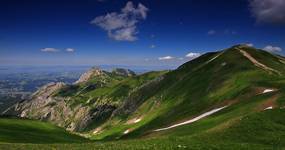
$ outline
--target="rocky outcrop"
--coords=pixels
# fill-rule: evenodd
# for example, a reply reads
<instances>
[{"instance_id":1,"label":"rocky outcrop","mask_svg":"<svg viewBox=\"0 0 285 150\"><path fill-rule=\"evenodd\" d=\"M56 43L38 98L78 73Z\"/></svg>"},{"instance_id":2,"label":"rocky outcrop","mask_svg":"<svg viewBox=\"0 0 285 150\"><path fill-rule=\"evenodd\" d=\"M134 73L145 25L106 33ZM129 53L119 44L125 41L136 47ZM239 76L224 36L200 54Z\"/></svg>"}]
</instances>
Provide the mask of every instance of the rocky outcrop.
<instances>
[{"instance_id":1,"label":"rocky outcrop","mask_svg":"<svg viewBox=\"0 0 285 150\"><path fill-rule=\"evenodd\" d=\"M135 72L134 72L131 70L129 69L117 68L113 70L112 73L118 75L126 77L131 77L136 75Z\"/></svg>"},{"instance_id":2,"label":"rocky outcrop","mask_svg":"<svg viewBox=\"0 0 285 150\"><path fill-rule=\"evenodd\" d=\"M53 100L51 97L52 94L56 91L65 86L65 84L60 82L61 83L50 83L44 86L34 93L30 99L26 100L24 100L7 109L7 110L3 112L3 114L20 116L29 118L28 117L27 115L30 114L27 112L31 111L32 108L36 108L40 106L44 106L48 104L53 102Z\"/></svg>"},{"instance_id":3,"label":"rocky outcrop","mask_svg":"<svg viewBox=\"0 0 285 150\"><path fill-rule=\"evenodd\" d=\"M34 94L32 98L21 102L16 104L5 111L2 115L10 115L17 116L23 118L35 119L50 122L71 131L77 131L79 132L84 130L88 125L94 121L98 120L102 120L102 118L110 116L113 111L116 107L112 106L113 105L102 104L91 107L92 106L85 106L81 104L73 107L68 102L72 99L69 97L65 98L61 97L54 97L55 92L66 85L62 83L51 83L41 88Z\"/></svg>"},{"instance_id":4,"label":"rocky outcrop","mask_svg":"<svg viewBox=\"0 0 285 150\"><path fill-rule=\"evenodd\" d=\"M88 71L82 75L81 76L75 83L76 84L84 83L97 76L101 76L105 74L106 72L100 69L101 68L94 67L92 68Z\"/></svg>"},{"instance_id":5,"label":"rocky outcrop","mask_svg":"<svg viewBox=\"0 0 285 150\"><path fill-rule=\"evenodd\" d=\"M66 85L60 82L61 83L50 83L44 86L37 91L28 99L20 102L14 105L3 112L3 115L16 116L23 118L35 119L50 122L71 131L82 131L86 129L88 125L95 121L99 121L109 117L116 108L116 107L110 104L104 103L104 98L102 99L96 99L96 103L86 105L86 103L81 102L73 106L73 102L76 101L73 96L65 96L61 97L56 94L61 90L74 85ZM97 68L91 68L88 72L84 73L76 83L77 84L83 84L85 87L78 92L80 95L80 91L86 90L92 86L91 90L96 90L97 86L88 84L84 85L84 83L89 81L95 78L102 82L106 82L105 79L110 73L104 71ZM101 100L103 103L100 103Z\"/></svg>"}]
</instances>

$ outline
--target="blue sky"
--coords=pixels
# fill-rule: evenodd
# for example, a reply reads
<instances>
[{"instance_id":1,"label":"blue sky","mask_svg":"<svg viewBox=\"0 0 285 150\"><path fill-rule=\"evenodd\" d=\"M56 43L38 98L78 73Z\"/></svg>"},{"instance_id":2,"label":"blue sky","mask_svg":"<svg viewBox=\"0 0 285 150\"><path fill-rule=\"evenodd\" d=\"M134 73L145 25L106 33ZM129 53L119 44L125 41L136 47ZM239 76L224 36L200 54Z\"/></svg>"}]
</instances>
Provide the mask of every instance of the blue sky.
<instances>
[{"instance_id":1,"label":"blue sky","mask_svg":"<svg viewBox=\"0 0 285 150\"><path fill-rule=\"evenodd\" d=\"M285 0L237 0L233 1L225 0L178 0L174 1L158 0L58 0L8 0L0 2L0 65L107 65L128 65L151 66L177 66L206 52L219 50L240 43L251 43L256 47L283 54L282 50L285 46Z\"/></svg>"}]
</instances>

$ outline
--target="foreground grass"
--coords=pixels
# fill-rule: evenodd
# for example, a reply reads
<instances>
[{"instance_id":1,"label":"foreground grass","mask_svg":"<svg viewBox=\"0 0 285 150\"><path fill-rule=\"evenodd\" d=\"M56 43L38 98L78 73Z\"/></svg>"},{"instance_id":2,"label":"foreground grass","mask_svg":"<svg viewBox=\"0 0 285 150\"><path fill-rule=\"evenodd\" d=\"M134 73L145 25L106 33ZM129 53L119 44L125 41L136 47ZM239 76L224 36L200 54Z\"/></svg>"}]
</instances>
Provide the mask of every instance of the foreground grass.
<instances>
[{"instance_id":1,"label":"foreground grass","mask_svg":"<svg viewBox=\"0 0 285 150\"><path fill-rule=\"evenodd\" d=\"M82 149L123 150L128 149L132 150L141 149L165 150L178 149L241 149L285 149L285 120L281 116L285 115L285 109L273 109L252 114L235 123L234 125L228 127L224 127L223 130L208 130L192 135L160 137L143 139L123 140L104 142L98 142L78 143L83 139L70 135L66 135L60 130L55 130L49 125L40 126L42 131L36 131L33 136L29 135L27 136L32 139L34 144L18 144L24 140L20 138L25 136L28 130L17 130L18 134L16 135L19 143L13 143L5 142L3 138L3 132L1 131L1 140L0 149L8 150L13 149L23 150L27 149L31 150L59 149L68 149L73 150ZM46 138L44 144L36 144L41 140L42 133L46 133L48 131L56 131L56 134L50 134L45 138L52 137L56 140L60 139L64 142L71 142L69 143L63 143L51 144ZM35 126L39 127L39 122L27 121ZM11 120L7 121L11 123Z\"/></svg>"},{"instance_id":2,"label":"foreground grass","mask_svg":"<svg viewBox=\"0 0 285 150\"><path fill-rule=\"evenodd\" d=\"M233 149L268 149L275 148L272 146L260 144L248 143L239 143L218 141L205 141L200 139L196 139L191 137L173 137L171 138L162 138L143 140L131 140L112 142L97 142L93 143L75 144L0 144L0 149L10 150L14 149L23 150L29 149L30 150L61 149L78 150L82 149L115 150L139 150L144 149L161 150L184 149L226 149L224 150Z\"/></svg>"},{"instance_id":3,"label":"foreground grass","mask_svg":"<svg viewBox=\"0 0 285 150\"><path fill-rule=\"evenodd\" d=\"M29 120L11 119L5 118L1 118L0 121L0 142L3 143L38 143L36 144L43 143L68 143L72 142L77 143L82 142L86 142L87 140L81 137L69 133L63 129L50 124L38 121Z\"/></svg>"}]
</instances>

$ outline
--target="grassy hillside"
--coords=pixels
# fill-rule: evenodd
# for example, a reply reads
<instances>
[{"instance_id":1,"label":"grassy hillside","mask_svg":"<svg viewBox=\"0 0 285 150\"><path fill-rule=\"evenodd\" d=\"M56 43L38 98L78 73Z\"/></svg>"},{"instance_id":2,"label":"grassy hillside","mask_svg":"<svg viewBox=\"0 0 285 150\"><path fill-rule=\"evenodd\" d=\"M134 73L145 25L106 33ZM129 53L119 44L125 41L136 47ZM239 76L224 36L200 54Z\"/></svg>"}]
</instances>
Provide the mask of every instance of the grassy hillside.
<instances>
[{"instance_id":1,"label":"grassy hillside","mask_svg":"<svg viewBox=\"0 0 285 150\"><path fill-rule=\"evenodd\" d=\"M0 143L54 143L76 143L87 142L88 140L76 135L68 133L63 129L50 124L38 121L28 120L14 119L4 118L0 118Z\"/></svg>"},{"instance_id":2,"label":"grassy hillside","mask_svg":"<svg viewBox=\"0 0 285 150\"><path fill-rule=\"evenodd\" d=\"M71 144L0 144L0 149L42 149L99 149L110 150L114 149L123 150L131 149L129 150L142 149L153 149L157 150L164 149L168 150L173 149L245 149L281 149L285 147L284 132L285 134L285 124L284 120L281 116L285 116L285 110L275 109L249 115L241 121L236 123L232 126L224 130L220 130L216 128L202 133L191 135L177 135L158 137L149 138L145 139L125 140L116 141L108 142L97 142L91 143ZM219 118L216 116L204 120L204 122ZM188 129L185 126L184 129Z\"/></svg>"},{"instance_id":3,"label":"grassy hillside","mask_svg":"<svg viewBox=\"0 0 285 150\"><path fill-rule=\"evenodd\" d=\"M283 63L273 55L263 51L248 47L241 47L241 49L261 63L268 67L278 70L279 73L259 67L246 57L239 51L239 47L233 47L217 53L209 53L202 56L179 67L178 69L166 74L165 77L156 87L155 93L142 93L149 95L134 112L123 117L119 115L114 117L95 130L95 134L91 133L89 135L94 139L109 139L126 138L130 139L140 137L166 136L174 134L173 130L166 131L166 133L154 133L153 130L171 125L188 120L203 113L222 106L229 106L226 110L239 106L242 108L246 106L250 107L247 110L237 111L229 116L226 115L218 120L200 126L196 129L183 130L184 135L191 135L204 130L220 125L224 122L231 121L232 118L240 118L255 112L261 111L257 108L263 103L259 100L256 105L250 105L246 103L253 100L258 94L262 99L262 91L266 89L278 89L281 93L283 87L285 69ZM276 94L276 99L281 96ZM275 103L278 100L275 100L271 103ZM135 122L132 120L140 120Z\"/></svg>"},{"instance_id":4,"label":"grassy hillside","mask_svg":"<svg viewBox=\"0 0 285 150\"><path fill-rule=\"evenodd\" d=\"M184 64L175 70L167 72L152 72L137 76L123 78L110 75L104 76L104 82L95 78L86 83L60 90L55 96L70 97L68 103L72 105L86 105L95 109L102 104L107 104L115 107L114 111L106 117L102 115L101 120L94 120L82 134L97 142L84 144L23 145L15 145L14 148L28 148L47 149L51 147L62 149L176 149L276 149L285 147L285 121L284 117L285 113L285 61L283 57L277 56L264 51L239 45L219 52L207 53L198 58ZM166 128L196 118L218 108L224 108L217 112L191 123L171 128ZM2 148L13 147L12 145L4 144Z\"/></svg>"}]
</instances>

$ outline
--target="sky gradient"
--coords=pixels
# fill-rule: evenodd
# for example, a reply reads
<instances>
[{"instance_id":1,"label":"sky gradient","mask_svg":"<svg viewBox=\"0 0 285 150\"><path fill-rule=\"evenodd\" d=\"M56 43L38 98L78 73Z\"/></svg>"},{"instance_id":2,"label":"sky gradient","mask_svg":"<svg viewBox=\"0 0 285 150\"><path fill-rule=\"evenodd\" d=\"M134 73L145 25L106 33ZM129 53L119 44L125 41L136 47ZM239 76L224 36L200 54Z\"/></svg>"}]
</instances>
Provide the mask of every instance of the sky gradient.
<instances>
[{"instance_id":1,"label":"sky gradient","mask_svg":"<svg viewBox=\"0 0 285 150\"><path fill-rule=\"evenodd\" d=\"M220 50L241 43L249 43L258 48L277 53L283 54L282 50L285 46L285 0L237 0L233 1L225 0L178 0L174 1L158 0L80 0L2 0L0 4L0 65L127 65L150 66L177 66L207 52Z\"/></svg>"}]
</instances>

